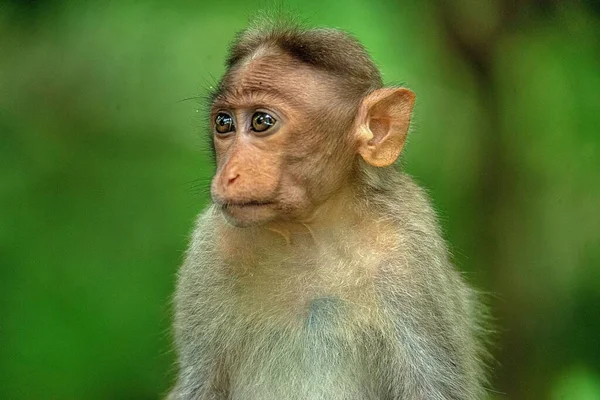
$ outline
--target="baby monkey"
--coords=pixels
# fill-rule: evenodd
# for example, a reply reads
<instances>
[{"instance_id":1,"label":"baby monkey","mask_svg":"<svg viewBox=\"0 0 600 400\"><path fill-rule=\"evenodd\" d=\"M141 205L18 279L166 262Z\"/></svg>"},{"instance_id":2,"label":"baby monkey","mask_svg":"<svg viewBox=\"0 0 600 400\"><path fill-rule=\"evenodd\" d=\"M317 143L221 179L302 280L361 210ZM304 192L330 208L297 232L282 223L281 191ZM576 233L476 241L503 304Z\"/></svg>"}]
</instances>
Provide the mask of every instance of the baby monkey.
<instances>
[{"instance_id":1,"label":"baby monkey","mask_svg":"<svg viewBox=\"0 0 600 400\"><path fill-rule=\"evenodd\" d=\"M480 334L480 309L475 295L451 263L434 214L424 191L394 166L405 142L416 95L403 87L384 87L378 70L362 45L347 33L332 29L307 29L277 22L247 29L238 36L230 48L225 73L212 96L210 116L216 171L211 187L212 205L200 215L177 283L174 326L179 368L178 380L168 399L294 400L485 399L483 355Z\"/></svg>"}]
</instances>

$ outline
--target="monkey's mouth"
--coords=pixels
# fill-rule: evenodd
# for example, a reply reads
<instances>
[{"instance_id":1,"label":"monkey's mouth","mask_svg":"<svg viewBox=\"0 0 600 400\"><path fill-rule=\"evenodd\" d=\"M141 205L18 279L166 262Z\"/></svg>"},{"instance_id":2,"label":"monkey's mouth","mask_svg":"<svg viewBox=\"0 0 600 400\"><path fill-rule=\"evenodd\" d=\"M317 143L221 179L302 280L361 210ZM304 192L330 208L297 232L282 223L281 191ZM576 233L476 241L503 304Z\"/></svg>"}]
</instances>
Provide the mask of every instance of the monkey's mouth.
<instances>
[{"instance_id":1,"label":"monkey's mouth","mask_svg":"<svg viewBox=\"0 0 600 400\"><path fill-rule=\"evenodd\" d=\"M234 207L238 207L242 208L247 207L260 207L264 206L273 205L274 203L275 202L267 201L263 201L251 200L253 201L241 202L226 202L221 205L223 209L231 208Z\"/></svg>"},{"instance_id":2,"label":"monkey's mouth","mask_svg":"<svg viewBox=\"0 0 600 400\"><path fill-rule=\"evenodd\" d=\"M234 202L225 202L221 204L221 209L227 220L232 224L239 227L245 227L260 224L271 220L277 214L273 206L276 202L266 201L250 200L252 201Z\"/></svg>"}]
</instances>

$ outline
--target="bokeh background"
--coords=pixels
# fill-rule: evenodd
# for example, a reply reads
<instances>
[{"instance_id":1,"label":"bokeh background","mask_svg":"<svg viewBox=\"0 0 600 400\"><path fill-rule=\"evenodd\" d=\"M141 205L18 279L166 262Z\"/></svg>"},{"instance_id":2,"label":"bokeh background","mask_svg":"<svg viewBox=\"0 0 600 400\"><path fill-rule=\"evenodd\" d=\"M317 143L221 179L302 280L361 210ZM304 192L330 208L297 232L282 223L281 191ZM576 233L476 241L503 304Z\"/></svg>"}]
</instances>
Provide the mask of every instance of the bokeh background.
<instances>
[{"instance_id":1,"label":"bokeh background","mask_svg":"<svg viewBox=\"0 0 600 400\"><path fill-rule=\"evenodd\" d=\"M211 168L202 98L222 73L227 44L258 10L272 7L268 2L251 0L208 2L175 0L168 2L123 0L110 2L13 1L0 3L0 399L157 399L167 392L175 374L170 333L170 295L195 214L207 204ZM344 28L359 37L372 53L388 83L404 83L419 95L411 135L404 153L404 168L431 192L457 265L474 285L487 294L497 325L491 390L495 399L600 399L600 1L467 0L445 1L290 0L279 4L313 25Z\"/></svg>"}]
</instances>

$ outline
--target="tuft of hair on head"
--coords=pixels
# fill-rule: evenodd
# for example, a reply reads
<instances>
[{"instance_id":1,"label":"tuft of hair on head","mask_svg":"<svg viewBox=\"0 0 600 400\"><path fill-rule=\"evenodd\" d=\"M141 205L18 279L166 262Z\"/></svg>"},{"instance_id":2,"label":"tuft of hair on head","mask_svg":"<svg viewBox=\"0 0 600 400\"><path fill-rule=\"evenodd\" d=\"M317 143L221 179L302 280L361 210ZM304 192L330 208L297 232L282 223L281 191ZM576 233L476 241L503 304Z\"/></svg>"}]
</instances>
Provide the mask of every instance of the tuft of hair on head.
<instances>
[{"instance_id":1,"label":"tuft of hair on head","mask_svg":"<svg viewBox=\"0 0 600 400\"><path fill-rule=\"evenodd\" d=\"M299 61L330 74L335 77L343 80L347 86L344 90L362 96L382 87L383 83L380 73L365 47L352 35L339 29L323 28L308 28L291 16L280 13L273 15L266 13L259 13L246 29L238 33L229 50L226 67L230 69L263 48L272 48L280 50Z\"/></svg>"}]
</instances>

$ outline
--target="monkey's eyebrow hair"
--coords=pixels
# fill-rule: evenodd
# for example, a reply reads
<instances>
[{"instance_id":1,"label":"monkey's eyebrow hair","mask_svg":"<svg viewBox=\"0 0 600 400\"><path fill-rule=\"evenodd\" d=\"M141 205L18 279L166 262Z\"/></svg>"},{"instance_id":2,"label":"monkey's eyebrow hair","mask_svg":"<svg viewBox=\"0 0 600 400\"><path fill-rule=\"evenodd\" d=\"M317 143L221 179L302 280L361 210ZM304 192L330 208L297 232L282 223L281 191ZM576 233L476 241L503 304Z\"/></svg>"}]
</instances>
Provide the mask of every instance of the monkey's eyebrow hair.
<instances>
[{"instance_id":1,"label":"monkey's eyebrow hair","mask_svg":"<svg viewBox=\"0 0 600 400\"><path fill-rule=\"evenodd\" d=\"M294 101L294 97L287 95L281 91L273 88L257 87L250 87L252 88L232 89L224 89L215 94L212 100L212 107L225 106L240 106L261 103L260 99L271 99L280 101L282 100L291 104L296 104L298 101Z\"/></svg>"}]
</instances>

